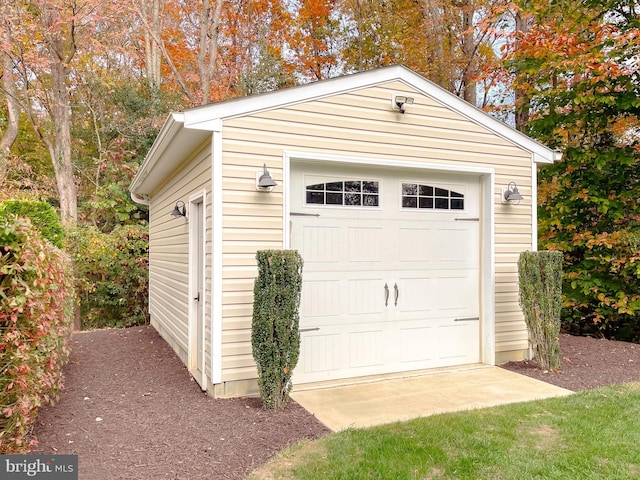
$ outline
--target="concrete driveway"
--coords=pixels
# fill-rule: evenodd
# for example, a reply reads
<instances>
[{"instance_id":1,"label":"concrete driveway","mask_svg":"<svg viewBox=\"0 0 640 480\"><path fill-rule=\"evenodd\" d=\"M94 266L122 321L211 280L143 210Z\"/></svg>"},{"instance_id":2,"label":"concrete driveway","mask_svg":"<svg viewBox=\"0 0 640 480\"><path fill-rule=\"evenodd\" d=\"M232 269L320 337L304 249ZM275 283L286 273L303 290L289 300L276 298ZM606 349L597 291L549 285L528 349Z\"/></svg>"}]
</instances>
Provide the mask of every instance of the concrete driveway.
<instances>
[{"instance_id":1,"label":"concrete driveway","mask_svg":"<svg viewBox=\"0 0 640 480\"><path fill-rule=\"evenodd\" d=\"M291 395L293 399L314 415L329 428L336 431L352 427L366 427L447 412L472 409L567 395L574 392L494 366L473 365L462 368L425 371L415 375L391 378L374 377L365 379L348 380L341 383L309 384L295 387Z\"/></svg>"}]
</instances>

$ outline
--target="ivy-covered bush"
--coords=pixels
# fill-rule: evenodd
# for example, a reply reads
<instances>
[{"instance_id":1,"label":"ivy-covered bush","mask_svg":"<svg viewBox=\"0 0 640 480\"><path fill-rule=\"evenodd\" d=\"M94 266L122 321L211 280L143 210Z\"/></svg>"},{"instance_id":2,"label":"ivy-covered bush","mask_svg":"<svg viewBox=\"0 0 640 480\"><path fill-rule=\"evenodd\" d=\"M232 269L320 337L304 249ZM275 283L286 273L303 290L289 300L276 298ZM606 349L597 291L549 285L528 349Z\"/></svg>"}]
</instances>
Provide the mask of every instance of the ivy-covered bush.
<instances>
[{"instance_id":1,"label":"ivy-covered bush","mask_svg":"<svg viewBox=\"0 0 640 480\"><path fill-rule=\"evenodd\" d=\"M46 202L38 201L12 200L6 200L0 203L0 216L14 215L20 218L28 218L34 227L39 231L42 236L50 241L58 248L62 248L64 237L64 228L54 208Z\"/></svg>"},{"instance_id":2,"label":"ivy-covered bush","mask_svg":"<svg viewBox=\"0 0 640 480\"><path fill-rule=\"evenodd\" d=\"M80 303L83 329L114 327L127 327L149 323L148 304L148 245L149 237L147 228L140 226L121 226L108 233L104 233L93 227L78 227L68 232L67 239L67 248L72 254L76 268L77 288Z\"/></svg>"},{"instance_id":3,"label":"ivy-covered bush","mask_svg":"<svg viewBox=\"0 0 640 480\"><path fill-rule=\"evenodd\" d=\"M291 376L298 361L300 348L299 325L299 310L302 281L302 272L303 262L298 252L290 250L267 250L257 252L258 274L254 284L254 298L252 328L252 344L253 356L258 368L258 383L264 408L278 410L284 407L288 400L292 385Z\"/></svg>"},{"instance_id":4,"label":"ivy-covered bush","mask_svg":"<svg viewBox=\"0 0 640 480\"><path fill-rule=\"evenodd\" d=\"M29 436L40 405L53 402L62 383L61 369L68 357L68 339L70 335L73 316L73 283L71 262L67 255L47 241L25 221L0 217L0 454L24 453L36 442Z\"/></svg>"},{"instance_id":5,"label":"ivy-covered bush","mask_svg":"<svg viewBox=\"0 0 640 480\"><path fill-rule=\"evenodd\" d=\"M559 333L561 321L560 317L562 305L562 268L563 256L561 252L553 251L543 251L531 252L520 253L518 268L519 273L520 305L522 309L533 349L535 359L542 370L557 370L560 366Z\"/></svg>"}]
</instances>

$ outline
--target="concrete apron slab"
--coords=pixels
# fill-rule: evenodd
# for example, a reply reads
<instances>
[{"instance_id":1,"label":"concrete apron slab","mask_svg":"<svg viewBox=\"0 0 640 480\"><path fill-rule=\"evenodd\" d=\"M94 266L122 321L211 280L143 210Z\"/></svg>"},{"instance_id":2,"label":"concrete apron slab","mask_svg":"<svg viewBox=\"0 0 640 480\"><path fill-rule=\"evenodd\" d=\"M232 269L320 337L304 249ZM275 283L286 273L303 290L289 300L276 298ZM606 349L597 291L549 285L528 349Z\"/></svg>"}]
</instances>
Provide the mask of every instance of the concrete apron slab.
<instances>
[{"instance_id":1,"label":"concrete apron slab","mask_svg":"<svg viewBox=\"0 0 640 480\"><path fill-rule=\"evenodd\" d=\"M472 409L567 395L574 392L494 366L478 365L471 367L441 370L430 373L425 372L421 375L399 378L389 378L374 377L365 382L350 384L308 384L294 387L291 397L334 432L348 428L361 428L447 412Z\"/></svg>"}]
</instances>

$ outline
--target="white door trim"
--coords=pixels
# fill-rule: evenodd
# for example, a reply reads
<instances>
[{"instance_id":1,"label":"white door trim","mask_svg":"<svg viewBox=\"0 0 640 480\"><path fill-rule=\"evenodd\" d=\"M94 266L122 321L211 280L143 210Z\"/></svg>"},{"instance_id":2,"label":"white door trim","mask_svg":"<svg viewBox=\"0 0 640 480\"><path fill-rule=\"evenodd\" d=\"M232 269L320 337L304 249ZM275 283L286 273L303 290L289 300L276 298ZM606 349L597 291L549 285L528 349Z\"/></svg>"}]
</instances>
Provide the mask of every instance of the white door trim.
<instances>
[{"instance_id":1,"label":"white door trim","mask_svg":"<svg viewBox=\"0 0 640 480\"><path fill-rule=\"evenodd\" d=\"M189 334L188 364L189 371L202 389L206 390L206 315L207 307L206 284L206 190L192 194L189 198ZM198 353L198 336L201 340L201 351ZM195 215L197 204L201 210L199 215ZM198 319L199 309L202 316L200 325ZM202 363L198 364L198 356L201 355ZM200 304L194 300L198 295ZM197 332L200 326L201 331Z\"/></svg>"},{"instance_id":2,"label":"white door trim","mask_svg":"<svg viewBox=\"0 0 640 480\"><path fill-rule=\"evenodd\" d=\"M342 156L318 153L291 151L284 151L283 156L283 248L287 249L291 248L290 229L290 220L291 190L290 186L291 172L291 162L331 162L336 164L403 168L419 170L428 170L440 172L478 174L481 185L481 213L480 236L481 249L480 258L481 343L481 354L482 362L489 365L495 365L495 233L494 210L495 170L491 168L462 165L452 165L393 160L383 158L367 157Z\"/></svg>"}]
</instances>

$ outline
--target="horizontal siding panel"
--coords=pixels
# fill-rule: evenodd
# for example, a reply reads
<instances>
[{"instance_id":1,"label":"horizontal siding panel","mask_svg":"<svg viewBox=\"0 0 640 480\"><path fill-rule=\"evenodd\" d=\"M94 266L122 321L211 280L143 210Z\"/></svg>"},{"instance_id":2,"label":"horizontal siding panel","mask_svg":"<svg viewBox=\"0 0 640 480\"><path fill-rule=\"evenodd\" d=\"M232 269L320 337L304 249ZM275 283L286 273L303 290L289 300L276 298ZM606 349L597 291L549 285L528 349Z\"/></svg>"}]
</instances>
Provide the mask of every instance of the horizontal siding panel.
<instances>
[{"instance_id":1,"label":"horizontal siding panel","mask_svg":"<svg viewBox=\"0 0 640 480\"><path fill-rule=\"evenodd\" d=\"M253 307L251 302L246 304L237 304L223 305L222 311L224 318L235 317L251 317L253 313Z\"/></svg>"},{"instance_id":2,"label":"horizontal siding panel","mask_svg":"<svg viewBox=\"0 0 640 480\"><path fill-rule=\"evenodd\" d=\"M255 215L254 211L252 215L228 215L223 218L223 228L254 229L263 229L282 230L282 216L280 215L269 216L261 215Z\"/></svg>"},{"instance_id":3,"label":"horizontal siding panel","mask_svg":"<svg viewBox=\"0 0 640 480\"><path fill-rule=\"evenodd\" d=\"M254 228L250 229L230 228L225 228L223 231L223 241L244 241L255 242L256 245L261 245L267 242L277 242L282 240L282 229L274 230L263 229L263 230Z\"/></svg>"},{"instance_id":4,"label":"horizontal siding panel","mask_svg":"<svg viewBox=\"0 0 640 480\"><path fill-rule=\"evenodd\" d=\"M251 343L251 332L249 329L235 330L226 329L222 335L223 343L230 343L228 344L237 343Z\"/></svg>"},{"instance_id":5,"label":"horizontal siding panel","mask_svg":"<svg viewBox=\"0 0 640 480\"><path fill-rule=\"evenodd\" d=\"M521 309L517 300L512 302L508 302L496 303L495 314L496 312L496 317L501 314L511 314L515 313L517 314L521 314Z\"/></svg>"},{"instance_id":6,"label":"horizontal siding panel","mask_svg":"<svg viewBox=\"0 0 640 480\"><path fill-rule=\"evenodd\" d=\"M282 194L277 191L270 193L258 192L254 190L252 191L245 191L223 190L223 202L241 204L247 212L247 214L256 214L256 206L261 209L265 206L276 205L282 210Z\"/></svg>"},{"instance_id":7,"label":"horizontal siding panel","mask_svg":"<svg viewBox=\"0 0 640 480\"><path fill-rule=\"evenodd\" d=\"M223 370L222 377L223 381L228 382L239 381L257 378L257 369L255 365L250 367L238 368L224 368L224 361L223 364Z\"/></svg>"},{"instance_id":8,"label":"horizontal siding panel","mask_svg":"<svg viewBox=\"0 0 640 480\"><path fill-rule=\"evenodd\" d=\"M496 342L503 345L506 344L514 343L522 345L526 349L528 345L528 336L526 330L522 329L524 330L516 331L504 332L496 333Z\"/></svg>"},{"instance_id":9,"label":"horizontal siding panel","mask_svg":"<svg viewBox=\"0 0 640 480\"><path fill-rule=\"evenodd\" d=\"M234 369L255 369L255 363L252 355L237 355L232 357L226 357L223 362L223 369L229 370Z\"/></svg>"},{"instance_id":10,"label":"horizontal siding panel","mask_svg":"<svg viewBox=\"0 0 640 480\"><path fill-rule=\"evenodd\" d=\"M519 332L526 328L526 326L523 319L522 318L518 319L514 319L507 321L502 321L496 324L496 332L502 333L518 331Z\"/></svg>"},{"instance_id":11,"label":"horizontal siding panel","mask_svg":"<svg viewBox=\"0 0 640 480\"><path fill-rule=\"evenodd\" d=\"M253 268L243 267L223 267L222 276L223 274L223 279L242 279L240 278L249 279L255 279L258 273L257 266Z\"/></svg>"},{"instance_id":12,"label":"horizontal siding panel","mask_svg":"<svg viewBox=\"0 0 640 480\"><path fill-rule=\"evenodd\" d=\"M507 330L511 331L515 330L514 328L508 329L503 329L502 324L512 325L510 326L516 325L519 327L518 329L526 328L523 322L523 317L522 312L518 310L518 311L500 313L496 313L496 331L507 331ZM502 326L498 329L498 325L499 325Z\"/></svg>"},{"instance_id":13,"label":"horizontal siding panel","mask_svg":"<svg viewBox=\"0 0 640 480\"><path fill-rule=\"evenodd\" d=\"M237 304L248 304L253 302L253 289L249 290L243 291L223 291L223 299L224 303L228 305Z\"/></svg>"},{"instance_id":14,"label":"horizontal siding panel","mask_svg":"<svg viewBox=\"0 0 640 480\"><path fill-rule=\"evenodd\" d=\"M252 208L248 208L244 203L239 202L225 203L223 206L223 216L255 216L256 212ZM277 217L282 218L282 205L278 204L260 204L260 213L262 216Z\"/></svg>"},{"instance_id":15,"label":"horizontal siding panel","mask_svg":"<svg viewBox=\"0 0 640 480\"><path fill-rule=\"evenodd\" d=\"M496 342L496 353L528 350L528 339L521 339L521 340L517 340L500 342Z\"/></svg>"},{"instance_id":16,"label":"horizontal siding panel","mask_svg":"<svg viewBox=\"0 0 640 480\"><path fill-rule=\"evenodd\" d=\"M512 165L514 161L513 157L487 154L483 155L477 152L460 150L453 148L437 148L429 146L416 145L412 146L369 141L360 143L346 140L334 139L329 136L321 139L316 139L312 137L294 137L285 140L267 132L255 132L251 134L252 141L248 143L247 138L235 138L231 136L232 132L225 130L225 149L236 152L263 152L269 155L274 155L282 154L283 149L291 149L339 155L358 155L378 158L385 156L394 160L409 160L422 163L463 164L488 168L504 165Z\"/></svg>"},{"instance_id":17,"label":"horizontal siding panel","mask_svg":"<svg viewBox=\"0 0 640 480\"><path fill-rule=\"evenodd\" d=\"M252 317L233 317L225 320L225 329L233 330L246 329L251 329L252 321Z\"/></svg>"},{"instance_id":18,"label":"horizontal siding panel","mask_svg":"<svg viewBox=\"0 0 640 480\"><path fill-rule=\"evenodd\" d=\"M222 353L223 357L241 355L252 355L252 347L250 342L240 342L238 343L223 343L222 348Z\"/></svg>"},{"instance_id":19,"label":"horizontal siding panel","mask_svg":"<svg viewBox=\"0 0 640 480\"><path fill-rule=\"evenodd\" d=\"M256 266L257 262L255 253L242 253L240 254L226 254L223 256L223 260L222 264L225 266Z\"/></svg>"},{"instance_id":20,"label":"horizontal siding panel","mask_svg":"<svg viewBox=\"0 0 640 480\"><path fill-rule=\"evenodd\" d=\"M223 282L223 294L231 292L240 292L253 291L254 282L253 279L228 279Z\"/></svg>"},{"instance_id":21,"label":"horizontal siding panel","mask_svg":"<svg viewBox=\"0 0 640 480\"><path fill-rule=\"evenodd\" d=\"M249 131L257 134L267 131L276 136L294 136L308 138L327 138L329 132L336 141L367 143L372 141L372 131L376 134L375 141L387 144L398 144L416 147L422 147L427 145L431 148L444 150L459 149L480 154L519 158L530 165L530 156L512 145L495 143L495 136L484 133L475 135L470 131L458 132L439 127L431 127L406 121L398 122L381 122L378 118L374 121L361 118L351 118L341 122L341 117L315 115L310 123L295 122L284 120L261 119L255 116L242 119L242 133ZM411 120L419 120L419 116L412 113ZM233 137L233 132L228 132L229 138Z\"/></svg>"},{"instance_id":22,"label":"horizontal siding panel","mask_svg":"<svg viewBox=\"0 0 640 480\"><path fill-rule=\"evenodd\" d=\"M223 241L223 250L225 255L228 254L254 253L258 250L269 249L278 249L282 248L282 241L280 240L267 242L263 240L258 244L254 242L246 241Z\"/></svg>"}]
</instances>

